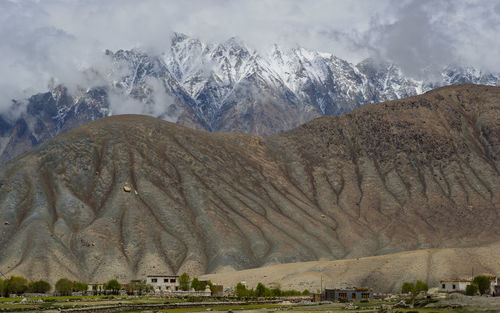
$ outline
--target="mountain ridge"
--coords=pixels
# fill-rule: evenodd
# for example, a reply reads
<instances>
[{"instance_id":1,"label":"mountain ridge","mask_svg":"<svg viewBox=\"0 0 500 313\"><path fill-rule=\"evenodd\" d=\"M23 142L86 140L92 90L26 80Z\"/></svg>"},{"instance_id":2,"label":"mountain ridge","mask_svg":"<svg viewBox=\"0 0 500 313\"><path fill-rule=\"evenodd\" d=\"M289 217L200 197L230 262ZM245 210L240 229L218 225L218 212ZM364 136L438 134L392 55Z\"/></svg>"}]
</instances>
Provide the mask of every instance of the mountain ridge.
<instances>
[{"instance_id":1,"label":"mountain ridge","mask_svg":"<svg viewBox=\"0 0 500 313\"><path fill-rule=\"evenodd\" d=\"M381 60L367 59L357 64L352 64L331 54L308 50L300 47L284 49L275 44L269 52L259 52L246 46L244 42L234 37L220 43L206 43L176 32L172 37L170 49L162 53L150 54L137 50L118 50L114 52L107 50L105 54L111 66L104 72L93 70L87 75L102 83L92 88L77 88L70 91L63 85L51 88L48 92L35 95L28 99L15 101L11 111L17 111L24 107L20 116L13 118L3 114L0 126L0 162L4 162L51 137L95 119L115 114L132 113L146 114L194 128L212 131L234 131L261 135L284 132L319 116L344 113L364 104L409 97L443 85L462 83L479 83L493 85L498 83L500 74L482 72L476 69L457 66L449 66L443 69L441 77L434 80L417 80L407 76L395 65Z\"/></svg>"},{"instance_id":2,"label":"mountain ridge","mask_svg":"<svg viewBox=\"0 0 500 313\"><path fill-rule=\"evenodd\" d=\"M285 133L263 137L236 133L213 133L195 130L146 116L114 116L98 120L49 140L27 153L5 164L0 170L0 220L8 222L1 227L0 246L0 265L7 274L19 273L30 278L56 278L64 276L87 281L137 278L152 272L202 274L231 269L245 269L272 264L328 259L345 259L419 249L485 245L497 241L500 196L499 166L499 115L500 87L461 85L438 89L420 96L364 106L344 115L322 117Z\"/></svg>"}]
</instances>

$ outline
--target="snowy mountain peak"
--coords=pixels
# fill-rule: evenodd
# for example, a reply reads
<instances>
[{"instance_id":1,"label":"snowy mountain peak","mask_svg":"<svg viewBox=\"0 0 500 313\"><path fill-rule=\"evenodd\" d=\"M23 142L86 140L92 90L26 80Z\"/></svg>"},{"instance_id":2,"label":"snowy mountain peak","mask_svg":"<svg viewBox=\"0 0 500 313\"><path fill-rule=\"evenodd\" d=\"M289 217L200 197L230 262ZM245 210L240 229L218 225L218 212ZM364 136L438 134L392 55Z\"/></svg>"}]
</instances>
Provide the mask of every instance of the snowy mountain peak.
<instances>
[{"instance_id":1,"label":"snowy mountain peak","mask_svg":"<svg viewBox=\"0 0 500 313\"><path fill-rule=\"evenodd\" d=\"M350 63L331 54L298 47L285 49L275 44L266 54L249 48L240 38L233 37L219 43L206 43L181 33L174 33L171 38L171 47L160 55L151 55L139 50L105 51L113 63L112 71L101 75L110 81L100 87L83 90L71 95L63 86L15 103L27 103L27 110L18 122L10 123L8 117L1 117L0 160L6 160L34 145L63 131L109 114L134 113L148 114L170 121L209 131L235 131L258 134L267 134L285 131L318 116L346 112L364 104L402 98L422 93L438 86L461 83L498 84L500 74L484 72L474 68L451 65L443 69L437 79L419 80L407 76L395 65L380 59L367 59L357 64ZM14 134L15 139L4 138L6 134ZM19 147L13 145L22 141Z\"/></svg>"}]
</instances>

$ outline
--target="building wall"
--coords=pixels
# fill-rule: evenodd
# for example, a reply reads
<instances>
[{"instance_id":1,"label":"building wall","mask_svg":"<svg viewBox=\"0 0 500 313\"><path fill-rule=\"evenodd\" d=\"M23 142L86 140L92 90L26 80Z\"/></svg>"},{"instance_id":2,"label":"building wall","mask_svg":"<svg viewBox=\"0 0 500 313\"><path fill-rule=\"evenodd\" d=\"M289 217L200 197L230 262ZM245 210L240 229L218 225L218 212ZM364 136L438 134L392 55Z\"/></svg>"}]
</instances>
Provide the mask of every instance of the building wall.
<instances>
[{"instance_id":1,"label":"building wall","mask_svg":"<svg viewBox=\"0 0 500 313\"><path fill-rule=\"evenodd\" d=\"M159 292L164 291L178 291L179 289L179 277L177 276L148 276L146 280L146 284L149 285L153 286L154 290Z\"/></svg>"},{"instance_id":2,"label":"building wall","mask_svg":"<svg viewBox=\"0 0 500 313\"><path fill-rule=\"evenodd\" d=\"M471 282L467 281L441 281L440 283L439 290L445 292L465 292L467 286L471 284Z\"/></svg>"},{"instance_id":3,"label":"building wall","mask_svg":"<svg viewBox=\"0 0 500 313\"><path fill-rule=\"evenodd\" d=\"M324 296L324 300L328 301L341 302L346 302L366 300L370 301L373 300L373 290L367 290L345 289L325 289Z\"/></svg>"}]
</instances>

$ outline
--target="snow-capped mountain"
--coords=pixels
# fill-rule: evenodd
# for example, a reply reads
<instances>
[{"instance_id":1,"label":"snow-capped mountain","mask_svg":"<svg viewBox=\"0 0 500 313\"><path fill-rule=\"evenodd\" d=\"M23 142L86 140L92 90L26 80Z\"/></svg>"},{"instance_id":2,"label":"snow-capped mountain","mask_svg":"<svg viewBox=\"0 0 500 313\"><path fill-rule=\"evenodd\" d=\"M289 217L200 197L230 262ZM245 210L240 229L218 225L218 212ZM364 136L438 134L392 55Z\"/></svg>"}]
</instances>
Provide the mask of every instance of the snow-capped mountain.
<instances>
[{"instance_id":1,"label":"snow-capped mountain","mask_svg":"<svg viewBox=\"0 0 500 313\"><path fill-rule=\"evenodd\" d=\"M440 79L418 80L406 76L396 65L379 60L367 59L357 64L353 64L327 53L313 51L300 47L285 49L275 45L266 53L259 53L237 38L232 38L220 43L206 43L176 32L172 37L170 49L161 54L153 55L136 50L105 51L112 64L112 73L99 73L106 82L102 86L70 92L62 85L25 100L13 101L13 108L26 108L19 118L13 119L8 116L0 116L0 161L6 161L51 137L92 120L113 114L138 113L151 115L173 122L211 131L234 131L257 134L269 134L285 131L316 117L347 112L363 104L403 98L419 94L436 87L450 84L469 83L496 85L500 78L499 73L484 73L474 68L455 66L444 67Z\"/></svg>"}]
</instances>

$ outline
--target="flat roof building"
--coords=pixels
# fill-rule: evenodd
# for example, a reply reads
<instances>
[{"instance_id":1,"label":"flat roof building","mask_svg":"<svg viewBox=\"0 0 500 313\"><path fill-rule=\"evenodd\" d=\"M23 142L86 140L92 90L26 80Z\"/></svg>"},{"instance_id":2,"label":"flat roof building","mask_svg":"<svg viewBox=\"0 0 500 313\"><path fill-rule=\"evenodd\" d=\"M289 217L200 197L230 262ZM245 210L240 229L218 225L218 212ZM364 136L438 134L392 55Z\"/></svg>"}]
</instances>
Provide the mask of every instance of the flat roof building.
<instances>
[{"instance_id":1,"label":"flat roof building","mask_svg":"<svg viewBox=\"0 0 500 313\"><path fill-rule=\"evenodd\" d=\"M369 301L373 300L373 291L368 288L347 288L343 289L325 289L323 295L322 300L326 301L339 302L351 302L365 300Z\"/></svg>"},{"instance_id":2,"label":"flat roof building","mask_svg":"<svg viewBox=\"0 0 500 313\"><path fill-rule=\"evenodd\" d=\"M173 275L148 275L146 279L146 284L152 286L155 292L159 292L178 291L179 289L179 276Z\"/></svg>"},{"instance_id":3,"label":"flat roof building","mask_svg":"<svg viewBox=\"0 0 500 313\"><path fill-rule=\"evenodd\" d=\"M439 291L444 292L456 292L465 293L466 289L466 287L472 283L472 281L470 280L462 280L458 279L456 280L441 280L440 282Z\"/></svg>"}]
</instances>

